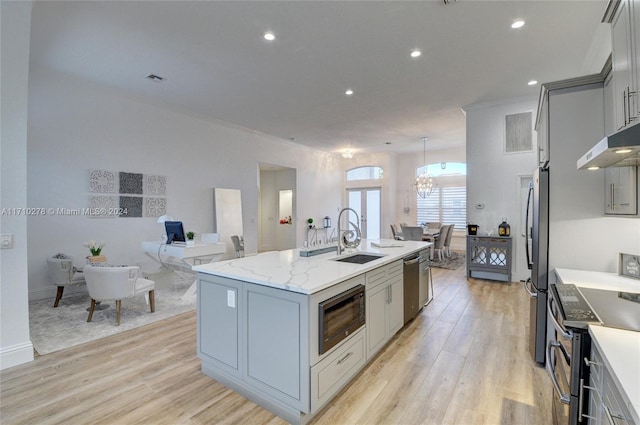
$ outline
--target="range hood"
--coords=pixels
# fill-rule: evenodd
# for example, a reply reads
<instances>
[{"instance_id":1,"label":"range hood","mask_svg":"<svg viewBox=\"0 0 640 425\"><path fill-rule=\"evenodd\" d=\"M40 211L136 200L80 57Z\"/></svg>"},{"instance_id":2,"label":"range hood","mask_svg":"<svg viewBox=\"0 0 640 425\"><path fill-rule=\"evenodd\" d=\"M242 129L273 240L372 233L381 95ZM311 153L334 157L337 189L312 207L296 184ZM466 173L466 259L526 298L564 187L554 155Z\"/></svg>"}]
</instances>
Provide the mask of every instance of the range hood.
<instances>
[{"instance_id":1,"label":"range hood","mask_svg":"<svg viewBox=\"0 0 640 425\"><path fill-rule=\"evenodd\" d=\"M605 137L601 140L583 156L577 160L577 169L591 169L612 167L633 166L640 166L640 124L635 124L609 136Z\"/></svg>"}]
</instances>

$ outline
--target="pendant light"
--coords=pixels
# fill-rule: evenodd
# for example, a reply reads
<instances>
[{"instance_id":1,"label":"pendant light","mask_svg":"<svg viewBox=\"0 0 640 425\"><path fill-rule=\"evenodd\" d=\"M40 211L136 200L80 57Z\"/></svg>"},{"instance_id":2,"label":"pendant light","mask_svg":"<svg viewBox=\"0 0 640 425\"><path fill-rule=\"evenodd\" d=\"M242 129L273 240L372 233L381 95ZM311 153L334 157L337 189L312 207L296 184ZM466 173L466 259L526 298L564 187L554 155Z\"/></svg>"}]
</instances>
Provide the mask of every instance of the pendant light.
<instances>
[{"instance_id":1,"label":"pendant light","mask_svg":"<svg viewBox=\"0 0 640 425\"><path fill-rule=\"evenodd\" d=\"M419 197L425 198L432 194L434 189L437 185L434 177L429 174L427 165L426 160L426 143L427 137L422 137L423 145L423 158L424 170L416 179L414 185L417 193Z\"/></svg>"}]
</instances>

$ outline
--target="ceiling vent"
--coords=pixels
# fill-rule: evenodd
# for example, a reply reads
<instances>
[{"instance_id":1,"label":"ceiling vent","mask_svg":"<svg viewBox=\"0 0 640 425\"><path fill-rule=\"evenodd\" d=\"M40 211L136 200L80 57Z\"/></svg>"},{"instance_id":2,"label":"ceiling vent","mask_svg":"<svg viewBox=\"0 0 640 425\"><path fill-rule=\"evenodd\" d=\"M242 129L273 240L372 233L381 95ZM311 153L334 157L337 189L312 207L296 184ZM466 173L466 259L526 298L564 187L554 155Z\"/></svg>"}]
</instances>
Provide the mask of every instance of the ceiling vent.
<instances>
[{"instance_id":1,"label":"ceiling vent","mask_svg":"<svg viewBox=\"0 0 640 425\"><path fill-rule=\"evenodd\" d=\"M165 80L165 78L154 74L150 74L145 77L148 79L157 82L161 82Z\"/></svg>"}]
</instances>

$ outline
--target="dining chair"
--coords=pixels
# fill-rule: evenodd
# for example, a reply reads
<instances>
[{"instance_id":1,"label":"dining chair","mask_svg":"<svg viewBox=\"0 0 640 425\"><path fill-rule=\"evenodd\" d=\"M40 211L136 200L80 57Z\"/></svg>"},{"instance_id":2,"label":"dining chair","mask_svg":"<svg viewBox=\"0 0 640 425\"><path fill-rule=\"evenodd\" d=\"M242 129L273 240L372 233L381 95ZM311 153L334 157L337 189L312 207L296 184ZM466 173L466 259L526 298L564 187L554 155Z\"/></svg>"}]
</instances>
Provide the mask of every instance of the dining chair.
<instances>
[{"instance_id":1,"label":"dining chair","mask_svg":"<svg viewBox=\"0 0 640 425\"><path fill-rule=\"evenodd\" d=\"M242 239L242 238L237 235L230 236L233 243L237 258L245 257L244 256L244 243Z\"/></svg>"},{"instance_id":2,"label":"dining chair","mask_svg":"<svg viewBox=\"0 0 640 425\"><path fill-rule=\"evenodd\" d=\"M447 225L441 225L438 237L435 242L434 250L438 255L439 260L441 261L445 258L443 257L444 253L444 244L448 234L449 226Z\"/></svg>"},{"instance_id":3,"label":"dining chair","mask_svg":"<svg viewBox=\"0 0 640 425\"><path fill-rule=\"evenodd\" d=\"M398 230L396 225L394 224L390 224L391 230L394 240L403 240L403 238L402 233Z\"/></svg>"},{"instance_id":4,"label":"dining chair","mask_svg":"<svg viewBox=\"0 0 640 425\"><path fill-rule=\"evenodd\" d=\"M403 226L402 229L403 240L421 241L423 237L423 228L420 226Z\"/></svg>"},{"instance_id":5,"label":"dining chair","mask_svg":"<svg viewBox=\"0 0 640 425\"><path fill-rule=\"evenodd\" d=\"M54 304L54 308L58 306L65 287L69 285L85 284L85 278L81 270L73 266L73 256L60 253L48 258L47 259L47 267L51 283L57 286L57 292Z\"/></svg>"},{"instance_id":6,"label":"dining chair","mask_svg":"<svg viewBox=\"0 0 640 425\"><path fill-rule=\"evenodd\" d=\"M447 257L451 257L450 243L451 243L452 236L454 229L454 224L449 224L448 227L446 238L444 242L444 252Z\"/></svg>"},{"instance_id":7,"label":"dining chair","mask_svg":"<svg viewBox=\"0 0 640 425\"><path fill-rule=\"evenodd\" d=\"M111 266L88 265L84 267L84 272L91 301L87 322L91 322L95 307L97 302L115 300L116 304L116 326L120 326L121 306L122 299L129 298L139 294L145 294L147 304L149 304L151 313L155 312L155 282L151 280L140 277L140 270L138 266Z\"/></svg>"},{"instance_id":8,"label":"dining chair","mask_svg":"<svg viewBox=\"0 0 640 425\"><path fill-rule=\"evenodd\" d=\"M428 222L427 225L427 229L432 229L430 230L439 229L442 225L442 223L440 222Z\"/></svg>"}]
</instances>

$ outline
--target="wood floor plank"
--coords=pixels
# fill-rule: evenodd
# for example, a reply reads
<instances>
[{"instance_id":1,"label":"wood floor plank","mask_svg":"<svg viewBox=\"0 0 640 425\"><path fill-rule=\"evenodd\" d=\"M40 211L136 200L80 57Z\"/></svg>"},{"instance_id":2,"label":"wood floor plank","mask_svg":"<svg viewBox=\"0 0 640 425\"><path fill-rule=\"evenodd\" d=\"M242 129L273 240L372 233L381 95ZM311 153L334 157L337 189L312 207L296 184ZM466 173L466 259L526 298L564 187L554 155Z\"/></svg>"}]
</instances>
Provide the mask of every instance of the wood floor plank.
<instances>
[{"instance_id":1,"label":"wood floor plank","mask_svg":"<svg viewBox=\"0 0 640 425\"><path fill-rule=\"evenodd\" d=\"M378 424L383 425L443 424L462 425L526 424L543 425L550 423L551 383L544 370L531 360L528 351L528 299L520 285L465 278L463 268L454 271L433 268L434 300L385 347L311 424L318 425ZM196 320L194 311L182 315L65 350L37 357L32 363L0 371L0 421L3 425L98 424L139 424L168 425L233 424L284 425L284 421L203 374L196 353Z\"/></svg>"}]
</instances>

